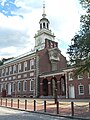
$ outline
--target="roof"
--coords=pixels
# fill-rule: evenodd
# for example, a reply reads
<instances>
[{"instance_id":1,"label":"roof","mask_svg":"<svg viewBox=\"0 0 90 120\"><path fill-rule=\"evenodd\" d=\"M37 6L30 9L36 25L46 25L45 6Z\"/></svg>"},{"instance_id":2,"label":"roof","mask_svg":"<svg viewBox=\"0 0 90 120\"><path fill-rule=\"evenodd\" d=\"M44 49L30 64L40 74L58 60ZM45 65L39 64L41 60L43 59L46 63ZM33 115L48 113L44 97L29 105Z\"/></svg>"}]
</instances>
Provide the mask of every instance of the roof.
<instances>
[{"instance_id":1,"label":"roof","mask_svg":"<svg viewBox=\"0 0 90 120\"><path fill-rule=\"evenodd\" d=\"M39 20L41 21L40 22L44 20L48 22L49 23L50 23L48 19L47 18L43 18Z\"/></svg>"},{"instance_id":2,"label":"roof","mask_svg":"<svg viewBox=\"0 0 90 120\"><path fill-rule=\"evenodd\" d=\"M28 52L18 56L14 58L4 62L4 64L5 64L16 61L17 60L25 57L33 54L37 51L35 50L35 49Z\"/></svg>"}]
</instances>

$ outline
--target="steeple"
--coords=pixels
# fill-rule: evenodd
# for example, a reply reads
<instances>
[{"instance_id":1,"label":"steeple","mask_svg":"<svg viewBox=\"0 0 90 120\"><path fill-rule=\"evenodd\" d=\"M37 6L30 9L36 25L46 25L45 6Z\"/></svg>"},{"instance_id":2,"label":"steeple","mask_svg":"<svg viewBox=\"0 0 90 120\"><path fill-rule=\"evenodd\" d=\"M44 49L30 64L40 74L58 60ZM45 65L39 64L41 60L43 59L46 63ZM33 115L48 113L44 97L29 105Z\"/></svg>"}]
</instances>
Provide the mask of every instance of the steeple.
<instances>
[{"instance_id":1,"label":"steeple","mask_svg":"<svg viewBox=\"0 0 90 120\"><path fill-rule=\"evenodd\" d=\"M46 17L45 10L45 1L43 1L43 15L42 13L43 18L39 20L41 21L39 22L40 26L40 30L43 29L48 29L49 31L49 21Z\"/></svg>"},{"instance_id":2,"label":"steeple","mask_svg":"<svg viewBox=\"0 0 90 120\"><path fill-rule=\"evenodd\" d=\"M42 15L44 19L46 15L45 12L45 1L43 1L43 14Z\"/></svg>"},{"instance_id":3,"label":"steeple","mask_svg":"<svg viewBox=\"0 0 90 120\"><path fill-rule=\"evenodd\" d=\"M46 39L54 41L55 36L54 35L50 29L49 30L49 26L50 22L49 21L46 17L45 8L45 1L43 1L43 10L42 17L39 22L40 28L37 32L37 35L36 33L34 37L35 39L35 49L36 49L40 50L45 48L45 41Z\"/></svg>"}]
</instances>

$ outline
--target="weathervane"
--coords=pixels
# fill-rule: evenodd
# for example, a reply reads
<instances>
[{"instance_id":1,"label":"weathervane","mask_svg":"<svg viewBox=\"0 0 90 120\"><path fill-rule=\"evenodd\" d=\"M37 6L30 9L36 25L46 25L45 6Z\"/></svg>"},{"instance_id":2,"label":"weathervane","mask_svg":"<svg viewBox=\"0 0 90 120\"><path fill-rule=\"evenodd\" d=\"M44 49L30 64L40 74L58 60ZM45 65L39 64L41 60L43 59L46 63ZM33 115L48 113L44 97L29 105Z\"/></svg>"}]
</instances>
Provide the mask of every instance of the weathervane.
<instances>
[{"instance_id":1,"label":"weathervane","mask_svg":"<svg viewBox=\"0 0 90 120\"><path fill-rule=\"evenodd\" d=\"M45 1L43 1L43 14L42 15L44 19L46 15L45 12Z\"/></svg>"}]
</instances>

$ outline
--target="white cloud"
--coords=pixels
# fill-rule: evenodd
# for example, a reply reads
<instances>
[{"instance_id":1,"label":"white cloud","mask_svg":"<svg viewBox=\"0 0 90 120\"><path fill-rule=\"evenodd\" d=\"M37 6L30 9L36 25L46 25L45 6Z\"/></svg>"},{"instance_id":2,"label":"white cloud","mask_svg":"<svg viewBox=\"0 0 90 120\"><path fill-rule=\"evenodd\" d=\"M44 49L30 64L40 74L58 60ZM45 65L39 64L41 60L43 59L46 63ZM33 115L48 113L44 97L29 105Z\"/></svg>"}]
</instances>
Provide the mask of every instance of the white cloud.
<instances>
[{"instance_id":1,"label":"white cloud","mask_svg":"<svg viewBox=\"0 0 90 120\"><path fill-rule=\"evenodd\" d=\"M42 6L43 2L42 0L36 1L38 0L16 0L15 4L19 7L20 6L21 8L14 12L18 15L22 15L24 17L22 18L18 16L13 16L7 17L0 13L0 28L1 28L3 28L3 32L4 36L0 36L0 44L4 45L5 43L9 45L5 46L0 50L1 52L2 50L3 54L6 54L6 50L8 54L13 56L14 57L13 55L17 55L22 54L22 50L24 53L28 51L32 48L34 47L34 42L35 44L34 38L33 38L35 34L39 28L39 21L42 17L42 11L43 13ZM55 34L57 39L62 40L68 44L70 43L70 40L79 29L79 26L80 10L81 12L80 7L78 1L79 0L45 0L46 6L46 11L47 17L49 20L51 24L50 23L50 28ZM11 50L11 48L14 54L10 53ZM8 43L5 41L9 40L9 42ZM2 56L4 55L0 54L1 57L4 57ZM0 30L0 34L1 32L2 29ZM61 51L63 49L62 47ZM12 33L11 35L9 34ZM4 39L3 41L1 40ZM12 44L9 43L11 42ZM15 42L16 40L16 44ZM62 45L61 43L60 45ZM9 48L10 46L10 50Z\"/></svg>"}]
</instances>

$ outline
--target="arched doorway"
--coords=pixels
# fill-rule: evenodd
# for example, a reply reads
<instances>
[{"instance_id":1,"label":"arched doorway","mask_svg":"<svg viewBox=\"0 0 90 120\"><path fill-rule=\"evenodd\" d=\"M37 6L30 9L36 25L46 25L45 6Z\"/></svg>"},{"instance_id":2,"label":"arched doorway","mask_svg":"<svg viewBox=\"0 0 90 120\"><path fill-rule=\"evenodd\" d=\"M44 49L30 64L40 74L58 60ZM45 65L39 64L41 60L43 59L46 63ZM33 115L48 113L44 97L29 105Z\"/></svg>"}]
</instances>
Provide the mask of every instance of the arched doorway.
<instances>
[{"instance_id":1,"label":"arched doorway","mask_svg":"<svg viewBox=\"0 0 90 120\"><path fill-rule=\"evenodd\" d=\"M44 96L48 96L48 81L49 80L45 79L43 81L43 94Z\"/></svg>"}]
</instances>

